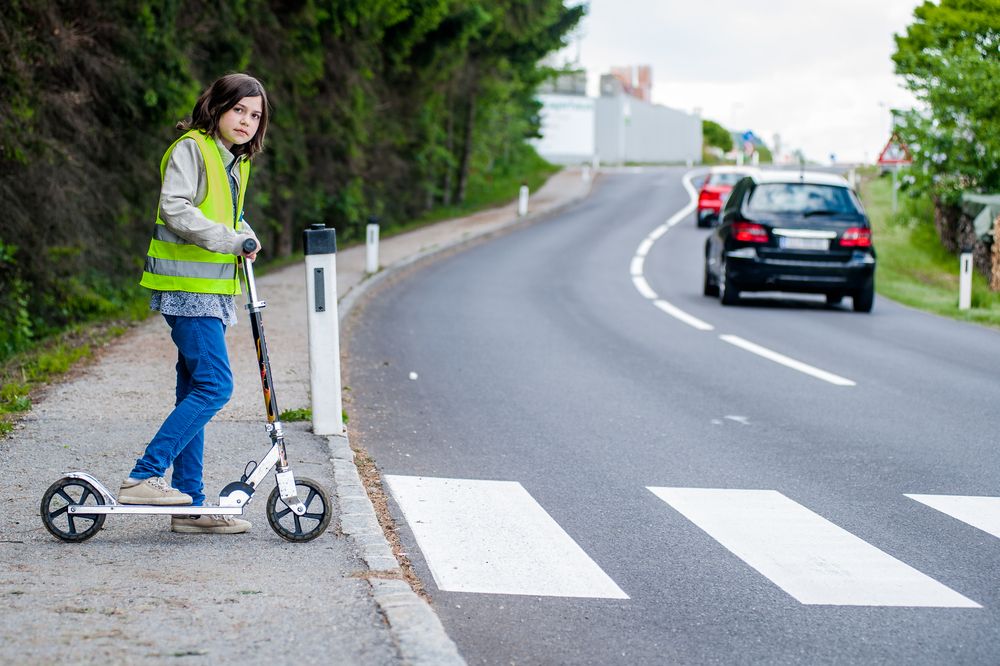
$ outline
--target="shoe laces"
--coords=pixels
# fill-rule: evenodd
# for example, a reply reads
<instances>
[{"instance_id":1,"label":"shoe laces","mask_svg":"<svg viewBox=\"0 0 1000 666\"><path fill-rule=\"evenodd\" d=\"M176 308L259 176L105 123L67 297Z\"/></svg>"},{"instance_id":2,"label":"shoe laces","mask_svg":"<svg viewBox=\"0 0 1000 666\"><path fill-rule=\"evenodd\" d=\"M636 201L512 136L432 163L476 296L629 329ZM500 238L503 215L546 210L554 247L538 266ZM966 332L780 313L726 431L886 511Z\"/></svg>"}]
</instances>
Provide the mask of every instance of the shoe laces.
<instances>
[{"instance_id":1,"label":"shoe laces","mask_svg":"<svg viewBox=\"0 0 1000 666\"><path fill-rule=\"evenodd\" d=\"M234 519L232 516L224 514L212 514L207 517L214 520L220 520L227 524L227 525L234 524Z\"/></svg>"},{"instance_id":2,"label":"shoe laces","mask_svg":"<svg viewBox=\"0 0 1000 666\"><path fill-rule=\"evenodd\" d=\"M162 492L169 492L173 489L168 485L163 477L152 477L148 479L149 485L158 490Z\"/></svg>"}]
</instances>

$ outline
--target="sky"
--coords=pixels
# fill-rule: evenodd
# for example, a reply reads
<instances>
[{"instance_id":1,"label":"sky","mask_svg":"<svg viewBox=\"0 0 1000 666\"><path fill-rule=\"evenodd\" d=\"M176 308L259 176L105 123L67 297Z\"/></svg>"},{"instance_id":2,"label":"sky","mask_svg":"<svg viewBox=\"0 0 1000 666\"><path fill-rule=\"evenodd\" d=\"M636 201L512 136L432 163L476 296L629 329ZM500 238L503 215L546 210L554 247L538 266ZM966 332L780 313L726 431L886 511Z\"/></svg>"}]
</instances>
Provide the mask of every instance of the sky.
<instances>
[{"instance_id":1,"label":"sky","mask_svg":"<svg viewBox=\"0 0 1000 666\"><path fill-rule=\"evenodd\" d=\"M700 109L702 116L735 131L751 130L773 148L775 133L780 135L782 153L801 149L808 159L828 163L832 154L840 162L873 162L890 137L891 108L911 108L918 103L895 74L891 57L895 50L894 33L902 34L913 21L913 11L923 0L735 0L590 0L588 10L569 46L557 55L558 62L578 60L588 73L588 94L597 96L599 77L613 66L650 64L653 73L652 102L689 112Z\"/></svg>"}]
</instances>

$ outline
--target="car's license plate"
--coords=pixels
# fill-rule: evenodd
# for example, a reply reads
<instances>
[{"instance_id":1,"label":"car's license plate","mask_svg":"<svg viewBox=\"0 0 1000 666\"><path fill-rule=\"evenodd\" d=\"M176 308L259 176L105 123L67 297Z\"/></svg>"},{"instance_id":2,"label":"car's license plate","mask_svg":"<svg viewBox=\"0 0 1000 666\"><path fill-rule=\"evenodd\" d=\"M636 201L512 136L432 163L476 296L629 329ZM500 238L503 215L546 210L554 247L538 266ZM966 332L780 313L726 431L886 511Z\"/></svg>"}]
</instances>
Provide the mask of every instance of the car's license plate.
<instances>
[{"instance_id":1,"label":"car's license plate","mask_svg":"<svg viewBox=\"0 0 1000 666\"><path fill-rule=\"evenodd\" d=\"M817 250L824 251L829 249L829 239L786 237L779 237L779 247L783 249L806 250Z\"/></svg>"}]
</instances>

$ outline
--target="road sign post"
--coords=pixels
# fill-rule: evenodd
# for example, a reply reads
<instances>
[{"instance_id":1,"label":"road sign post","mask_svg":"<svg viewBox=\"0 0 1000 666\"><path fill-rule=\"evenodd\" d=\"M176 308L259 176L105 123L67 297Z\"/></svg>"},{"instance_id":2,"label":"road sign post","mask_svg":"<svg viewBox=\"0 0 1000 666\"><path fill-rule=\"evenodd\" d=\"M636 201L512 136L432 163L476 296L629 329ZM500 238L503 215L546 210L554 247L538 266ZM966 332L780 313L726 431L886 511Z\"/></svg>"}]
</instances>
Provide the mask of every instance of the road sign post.
<instances>
[{"instance_id":1,"label":"road sign post","mask_svg":"<svg viewBox=\"0 0 1000 666\"><path fill-rule=\"evenodd\" d=\"M912 164L912 156L906 144L899 138L898 134L894 132L880 154L876 164L882 167L890 167L892 171L892 213L896 213L898 209L898 171L900 166L907 166Z\"/></svg>"}]
</instances>

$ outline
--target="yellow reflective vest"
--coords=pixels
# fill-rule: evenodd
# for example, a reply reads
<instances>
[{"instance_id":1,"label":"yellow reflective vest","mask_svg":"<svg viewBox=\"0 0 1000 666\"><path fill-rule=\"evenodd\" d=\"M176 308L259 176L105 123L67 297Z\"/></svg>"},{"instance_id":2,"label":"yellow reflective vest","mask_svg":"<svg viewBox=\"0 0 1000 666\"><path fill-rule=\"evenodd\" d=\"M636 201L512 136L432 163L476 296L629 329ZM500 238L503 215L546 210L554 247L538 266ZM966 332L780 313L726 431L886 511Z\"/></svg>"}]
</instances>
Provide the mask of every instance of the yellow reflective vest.
<instances>
[{"instance_id":1,"label":"yellow reflective vest","mask_svg":"<svg viewBox=\"0 0 1000 666\"><path fill-rule=\"evenodd\" d=\"M140 285L156 290L235 295L240 293L237 269L239 260L235 255L214 252L190 243L169 230L161 219L157 205L157 218L147 255ZM243 159L239 161L240 181L238 201L234 211L232 194L222 156L213 138L199 130L190 130L169 147L160 163L161 183L169 157L179 141L190 138L196 141L205 164L207 180L206 197L198 207L208 220L239 230L250 169L249 160Z\"/></svg>"}]
</instances>

